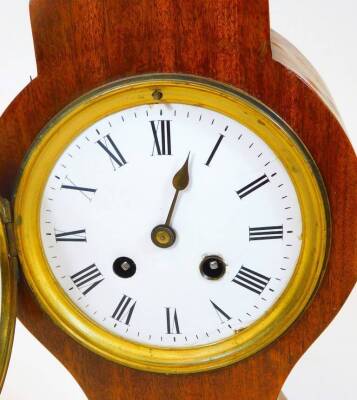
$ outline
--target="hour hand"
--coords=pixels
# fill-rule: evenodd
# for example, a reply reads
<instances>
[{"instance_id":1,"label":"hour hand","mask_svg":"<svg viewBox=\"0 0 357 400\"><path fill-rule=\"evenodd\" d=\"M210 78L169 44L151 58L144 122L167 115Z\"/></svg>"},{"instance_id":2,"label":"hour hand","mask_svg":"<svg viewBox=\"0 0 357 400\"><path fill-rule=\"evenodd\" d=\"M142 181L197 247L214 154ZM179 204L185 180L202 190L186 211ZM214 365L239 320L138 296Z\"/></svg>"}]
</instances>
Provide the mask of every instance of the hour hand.
<instances>
[{"instance_id":1,"label":"hour hand","mask_svg":"<svg viewBox=\"0 0 357 400\"><path fill-rule=\"evenodd\" d=\"M171 221L172 216L176 203L179 192L187 188L187 187L189 183L189 173L188 169L190 153L189 153L187 158L184 164L180 169L175 175L172 181L173 185L176 190L173 200L171 204L167 218L165 224L169 226Z\"/></svg>"},{"instance_id":2,"label":"hour hand","mask_svg":"<svg viewBox=\"0 0 357 400\"><path fill-rule=\"evenodd\" d=\"M173 178L172 183L175 189L175 193L166 219L165 224L156 226L153 230L151 236L152 240L154 244L160 247L166 248L172 246L174 243L176 238L176 234L172 227L170 226L172 217L176 204L178 196L180 191L186 189L189 183L189 162L190 152L184 164L177 172Z\"/></svg>"},{"instance_id":3,"label":"hour hand","mask_svg":"<svg viewBox=\"0 0 357 400\"><path fill-rule=\"evenodd\" d=\"M189 169L188 171L190 152L184 164L180 169L175 175L172 181L174 188L178 191L185 190L189 183Z\"/></svg>"}]
</instances>

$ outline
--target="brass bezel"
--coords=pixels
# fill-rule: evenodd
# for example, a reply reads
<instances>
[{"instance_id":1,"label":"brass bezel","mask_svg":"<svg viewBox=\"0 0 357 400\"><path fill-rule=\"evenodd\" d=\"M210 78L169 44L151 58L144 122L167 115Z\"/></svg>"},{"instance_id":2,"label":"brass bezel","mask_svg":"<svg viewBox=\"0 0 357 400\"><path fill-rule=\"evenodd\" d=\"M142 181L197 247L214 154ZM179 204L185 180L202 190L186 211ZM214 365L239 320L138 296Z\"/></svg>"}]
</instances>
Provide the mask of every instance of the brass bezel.
<instances>
[{"instance_id":1,"label":"brass bezel","mask_svg":"<svg viewBox=\"0 0 357 400\"><path fill-rule=\"evenodd\" d=\"M247 357L266 347L283 333L298 317L307 305L317 288L326 265L330 240L330 220L327 196L320 174L309 153L288 125L262 103L237 89L213 81L186 75L173 75L156 74L148 76L140 76L118 81L93 91L74 102L54 118L39 135L25 161L14 200L15 222L15 232L20 260L27 280L42 307L58 326L87 348L108 359L141 370L164 373L190 373L214 369L228 365ZM157 103L183 103L207 107L239 121L257 134L270 146L287 170L296 188L303 218L302 251L294 274L287 288L268 312L253 324L229 338L213 344L196 347L172 349L145 346L121 338L103 329L83 314L69 299L56 281L48 265L42 249L39 228L39 212L42 193L51 169L67 145L81 132L96 121L114 112L138 105ZM161 93L160 99L156 94Z\"/></svg>"},{"instance_id":2,"label":"brass bezel","mask_svg":"<svg viewBox=\"0 0 357 400\"><path fill-rule=\"evenodd\" d=\"M7 371L12 349L16 317L16 275L13 263L11 263L11 257L7 237L7 233L5 223L11 222L8 220L10 212L9 205L7 201L0 198L0 268L1 280L0 284L2 288L1 293L0 333L0 393L3 386Z\"/></svg>"}]
</instances>

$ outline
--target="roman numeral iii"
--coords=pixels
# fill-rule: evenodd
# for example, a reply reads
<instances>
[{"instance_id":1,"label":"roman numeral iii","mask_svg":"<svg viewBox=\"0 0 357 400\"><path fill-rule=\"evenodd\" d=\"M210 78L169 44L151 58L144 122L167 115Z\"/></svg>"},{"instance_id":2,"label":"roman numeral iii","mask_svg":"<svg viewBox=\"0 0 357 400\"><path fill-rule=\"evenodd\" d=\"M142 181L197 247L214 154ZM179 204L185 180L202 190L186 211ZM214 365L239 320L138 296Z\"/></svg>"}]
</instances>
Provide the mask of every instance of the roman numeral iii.
<instances>
[{"instance_id":1,"label":"roman numeral iii","mask_svg":"<svg viewBox=\"0 0 357 400\"><path fill-rule=\"evenodd\" d=\"M260 295L264 290L268 284L271 278L265 276L246 267L242 266L232 281L233 282L251 291Z\"/></svg>"},{"instance_id":2,"label":"roman numeral iii","mask_svg":"<svg viewBox=\"0 0 357 400\"><path fill-rule=\"evenodd\" d=\"M264 175L255 180L242 188L236 192L241 199L242 199L248 195L264 185L269 182L270 182L267 176L264 173Z\"/></svg>"},{"instance_id":3,"label":"roman numeral iii","mask_svg":"<svg viewBox=\"0 0 357 400\"><path fill-rule=\"evenodd\" d=\"M95 264L93 264L85 268L74 274L70 277L73 282L77 288L81 290L84 295L88 293L98 285L105 279Z\"/></svg>"},{"instance_id":4,"label":"roman numeral iii","mask_svg":"<svg viewBox=\"0 0 357 400\"><path fill-rule=\"evenodd\" d=\"M181 334L178 321L177 310L172 308L167 307L165 308L166 312L167 334Z\"/></svg>"},{"instance_id":5,"label":"roman numeral iii","mask_svg":"<svg viewBox=\"0 0 357 400\"><path fill-rule=\"evenodd\" d=\"M281 225L282 226L278 226L256 227L249 227L249 241L266 240L279 239L283 239L283 226Z\"/></svg>"},{"instance_id":6,"label":"roman numeral iii","mask_svg":"<svg viewBox=\"0 0 357 400\"><path fill-rule=\"evenodd\" d=\"M112 313L112 318L127 325L129 325L136 305L136 301L135 301L130 297L124 294L120 301L113 314Z\"/></svg>"},{"instance_id":7,"label":"roman numeral iii","mask_svg":"<svg viewBox=\"0 0 357 400\"><path fill-rule=\"evenodd\" d=\"M110 135L106 135L96 143L105 151L105 152L109 157L113 167L115 171L116 170L116 166L121 167L127 163L125 159Z\"/></svg>"},{"instance_id":8,"label":"roman numeral iii","mask_svg":"<svg viewBox=\"0 0 357 400\"><path fill-rule=\"evenodd\" d=\"M171 120L159 120L157 121L150 121L152 131L154 138L154 143L153 147L152 156L156 153L158 155L172 155L171 142Z\"/></svg>"},{"instance_id":9,"label":"roman numeral iii","mask_svg":"<svg viewBox=\"0 0 357 400\"><path fill-rule=\"evenodd\" d=\"M86 231L85 229L82 229L73 231L66 232L62 232L56 233L59 231L55 231L55 236L56 242L85 242L87 241L86 236Z\"/></svg>"}]
</instances>

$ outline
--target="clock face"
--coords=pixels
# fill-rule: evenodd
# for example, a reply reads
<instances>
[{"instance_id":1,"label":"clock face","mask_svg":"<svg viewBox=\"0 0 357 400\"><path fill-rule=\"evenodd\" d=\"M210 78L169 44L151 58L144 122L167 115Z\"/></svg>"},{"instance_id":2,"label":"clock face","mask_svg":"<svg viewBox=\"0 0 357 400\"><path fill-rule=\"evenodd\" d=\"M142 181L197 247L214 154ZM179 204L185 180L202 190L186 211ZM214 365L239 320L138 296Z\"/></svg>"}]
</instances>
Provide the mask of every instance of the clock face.
<instances>
[{"instance_id":1,"label":"clock face","mask_svg":"<svg viewBox=\"0 0 357 400\"><path fill-rule=\"evenodd\" d=\"M269 310L286 287L294 271L301 249L302 219L298 198L289 174L272 150L260 137L240 123L222 114L203 107L171 103L132 107L110 115L94 123L78 135L62 153L50 173L41 199L40 226L43 249L54 276L72 302L101 327L126 339L148 345L171 347L195 346L213 343L231 336L250 325ZM177 191L172 179L176 175L178 180L185 175L184 187Z\"/></svg>"},{"instance_id":2,"label":"clock face","mask_svg":"<svg viewBox=\"0 0 357 400\"><path fill-rule=\"evenodd\" d=\"M267 107L245 94L219 83L183 75L158 75L132 78L114 83L89 93L66 108L44 128L25 161L15 198L14 219L15 234L23 271L39 302L57 324L80 343L110 360L147 371L170 373L188 373L214 369L243 359L262 349L282 334L302 312L316 289L324 269L328 239L328 217L323 187L317 168L292 130Z\"/></svg>"}]
</instances>

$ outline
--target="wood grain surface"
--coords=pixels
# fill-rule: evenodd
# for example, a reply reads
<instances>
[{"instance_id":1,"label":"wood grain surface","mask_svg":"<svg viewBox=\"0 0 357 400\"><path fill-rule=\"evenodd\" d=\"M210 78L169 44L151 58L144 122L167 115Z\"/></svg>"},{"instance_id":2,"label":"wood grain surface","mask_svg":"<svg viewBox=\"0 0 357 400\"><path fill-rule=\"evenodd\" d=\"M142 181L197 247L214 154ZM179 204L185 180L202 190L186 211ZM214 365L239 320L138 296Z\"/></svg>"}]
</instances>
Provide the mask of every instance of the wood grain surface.
<instances>
[{"instance_id":1,"label":"wood grain surface","mask_svg":"<svg viewBox=\"0 0 357 400\"><path fill-rule=\"evenodd\" d=\"M0 119L0 191L3 196L11 196L20 166L26 152L38 132L63 107L78 96L95 87L117 78L151 72L176 72L194 74L215 79L242 89L261 100L292 126L310 151L321 172L327 187L332 212L333 238L327 273L316 296L301 318L280 339L256 355L234 365L213 372L182 376L167 376L136 371L104 360L79 345L57 328L41 310L23 279L20 275L18 316L25 325L71 372L90 399L113 400L178 400L203 399L276 400L287 375L300 357L324 329L339 310L356 281L357 274L356 231L357 215L356 211L357 163L355 154L322 88L310 83L320 81L307 63L291 64L292 59L301 57L281 39L275 39L275 53L280 46L281 51L277 62L272 58L267 0L33 0L29 2L39 75L17 97Z\"/></svg>"}]
</instances>

